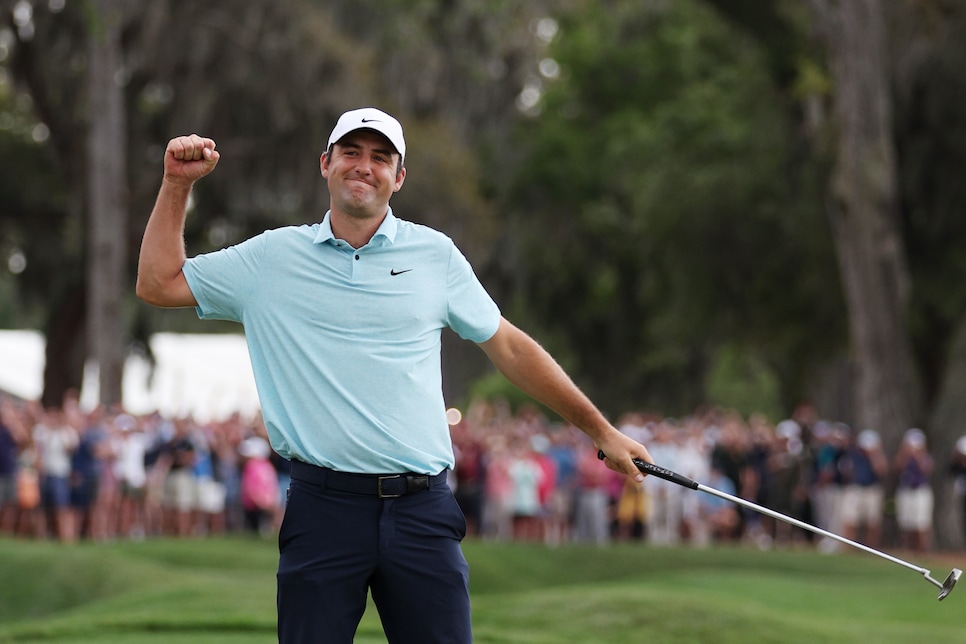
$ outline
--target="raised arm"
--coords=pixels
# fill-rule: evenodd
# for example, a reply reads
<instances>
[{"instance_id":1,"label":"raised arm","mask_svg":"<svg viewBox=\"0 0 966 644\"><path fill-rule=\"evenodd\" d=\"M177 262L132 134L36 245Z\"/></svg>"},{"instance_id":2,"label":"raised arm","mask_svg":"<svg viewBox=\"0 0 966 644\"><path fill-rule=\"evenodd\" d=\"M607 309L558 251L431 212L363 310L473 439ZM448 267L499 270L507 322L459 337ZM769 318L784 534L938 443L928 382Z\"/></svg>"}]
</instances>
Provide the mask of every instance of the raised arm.
<instances>
[{"instance_id":1,"label":"raised arm","mask_svg":"<svg viewBox=\"0 0 966 644\"><path fill-rule=\"evenodd\" d=\"M164 175L158 196L144 233L139 258L136 291L139 298L153 305L164 307L189 307L197 304L181 271L186 258L184 235L187 203L194 182L210 173L220 158L213 140L193 134L175 138L168 142L164 157Z\"/></svg>"},{"instance_id":2,"label":"raised arm","mask_svg":"<svg viewBox=\"0 0 966 644\"><path fill-rule=\"evenodd\" d=\"M618 431L580 389L573 382L548 352L528 335L501 317L500 327L493 337L480 345L489 358L507 379L526 393L549 407L586 434L594 441L595 447L607 455L606 464L612 469L640 480L644 477L631 460L638 457L648 462L654 462L644 446Z\"/></svg>"}]
</instances>

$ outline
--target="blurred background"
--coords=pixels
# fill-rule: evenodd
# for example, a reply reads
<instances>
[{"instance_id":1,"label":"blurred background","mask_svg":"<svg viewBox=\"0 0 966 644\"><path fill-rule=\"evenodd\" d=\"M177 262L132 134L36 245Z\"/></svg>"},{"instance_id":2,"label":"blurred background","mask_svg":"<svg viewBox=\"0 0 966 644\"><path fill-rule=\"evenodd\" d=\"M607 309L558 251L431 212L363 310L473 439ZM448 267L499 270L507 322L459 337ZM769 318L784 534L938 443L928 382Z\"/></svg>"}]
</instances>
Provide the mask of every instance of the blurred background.
<instances>
[{"instance_id":1,"label":"blurred background","mask_svg":"<svg viewBox=\"0 0 966 644\"><path fill-rule=\"evenodd\" d=\"M238 326L198 321L193 310L157 310L136 300L133 289L140 238L159 186L165 145L172 136L194 132L215 138L223 159L194 192L186 233L189 256L235 243L270 227L320 221L329 201L317 166L332 124L345 109L375 104L403 122L409 146L407 185L392 201L398 216L440 229L455 239L507 316L540 340L611 417L642 409L667 417L718 406L779 422L806 402L824 418L880 433L887 454L896 452L907 429L923 428L936 464L937 539L944 546L963 543L947 466L966 427L966 185L960 177L966 156L966 39L966 5L956 0L352 0L144 0L1 0L0 5L0 323L0 385L14 396L55 406L80 389L87 404L218 415L253 411L242 340L224 353L201 348L195 334L240 334ZM448 335L444 339L444 391L449 405L465 406L472 398L515 395L488 368L481 351ZM211 374L204 384L186 384L188 374ZM207 392L197 407L182 392Z\"/></svg>"}]
</instances>

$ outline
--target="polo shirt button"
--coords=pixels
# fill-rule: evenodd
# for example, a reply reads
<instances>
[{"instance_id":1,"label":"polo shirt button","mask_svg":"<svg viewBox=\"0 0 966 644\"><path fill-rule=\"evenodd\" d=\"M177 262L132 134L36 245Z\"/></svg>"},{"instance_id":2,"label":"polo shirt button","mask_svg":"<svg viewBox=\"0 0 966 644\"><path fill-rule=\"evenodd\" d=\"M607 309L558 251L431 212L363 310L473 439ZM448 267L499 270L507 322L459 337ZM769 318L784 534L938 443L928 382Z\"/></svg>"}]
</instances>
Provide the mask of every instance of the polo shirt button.
<instances>
[{"instance_id":1,"label":"polo shirt button","mask_svg":"<svg viewBox=\"0 0 966 644\"><path fill-rule=\"evenodd\" d=\"M360 255L356 254L358 255L355 255L355 259L358 260L360 259Z\"/></svg>"}]
</instances>

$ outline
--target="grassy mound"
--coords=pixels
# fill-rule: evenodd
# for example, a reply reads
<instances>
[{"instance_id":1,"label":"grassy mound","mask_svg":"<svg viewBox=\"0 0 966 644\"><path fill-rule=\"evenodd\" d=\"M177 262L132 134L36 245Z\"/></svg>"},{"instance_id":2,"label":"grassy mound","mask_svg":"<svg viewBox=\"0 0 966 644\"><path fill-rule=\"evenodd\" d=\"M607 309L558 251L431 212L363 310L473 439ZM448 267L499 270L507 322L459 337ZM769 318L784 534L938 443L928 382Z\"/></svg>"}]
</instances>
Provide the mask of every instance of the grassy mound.
<instances>
[{"instance_id":1,"label":"grassy mound","mask_svg":"<svg viewBox=\"0 0 966 644\"><path fill-rule=\"evenodd\" d=\"M607 642L782 642L857 642L966 641L963 633L965 592L936 602L937 589L909 570L860 553L766 552L743 548L686 549L620 545L605 548L572 546L553 549L532 545L471 542L464 545L470 563L476 642ZM0 540L0 641L101 642L275 642L274 575L277 553L274 542L241 538L76 545ZM375 609L370 606L360 626L356 642L385 642ZM935 575L944 576L952 564L932 562Z\"/></svg>"}]
</instances>

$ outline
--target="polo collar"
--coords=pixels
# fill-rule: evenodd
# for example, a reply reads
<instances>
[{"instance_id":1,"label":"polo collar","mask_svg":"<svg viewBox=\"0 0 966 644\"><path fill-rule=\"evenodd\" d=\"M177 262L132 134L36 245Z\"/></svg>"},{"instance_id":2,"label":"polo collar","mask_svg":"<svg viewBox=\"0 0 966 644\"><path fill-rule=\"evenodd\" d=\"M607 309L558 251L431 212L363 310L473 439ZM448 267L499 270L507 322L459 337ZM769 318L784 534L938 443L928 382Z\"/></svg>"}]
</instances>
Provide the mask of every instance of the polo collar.
<instances>
[{"instance_id":1,"label":"polo collar","mask_svg":"<svg viewBox=\"0 0 966 644\"><path fill-rule=\"evenodd\" d=\"M398 220L394 215L390 206L384 219L370 241L370 245L375 240L380 237L385 239L385 243L392 244L394 242L398 227ZM327 211L319 225L319 229L313 243L322 243L336 239L332 231L331 224L331 211Z\"/></svg>"}]
</instances>

